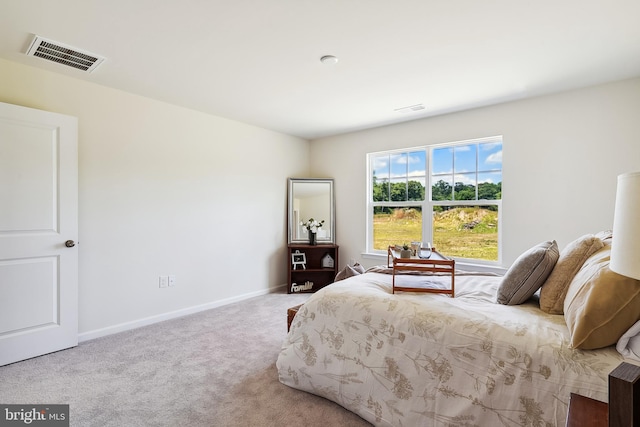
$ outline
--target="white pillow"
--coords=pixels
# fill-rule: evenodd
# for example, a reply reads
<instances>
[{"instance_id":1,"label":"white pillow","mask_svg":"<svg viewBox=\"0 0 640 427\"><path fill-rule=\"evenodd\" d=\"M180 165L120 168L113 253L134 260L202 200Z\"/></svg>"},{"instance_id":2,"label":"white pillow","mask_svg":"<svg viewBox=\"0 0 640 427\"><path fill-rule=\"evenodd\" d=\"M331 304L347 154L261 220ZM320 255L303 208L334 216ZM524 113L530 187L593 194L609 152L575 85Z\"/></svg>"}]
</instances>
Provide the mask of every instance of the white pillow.
<instances>
[{"instance_id":1,"label":"white pillow","mask_svg":"<svg viewBox=\"0 0 640 427\"><path fill-rule=\"evenodd\" d=\"M616 350L622 355L626 358L632 359L640 361L640 321L637 321L628 331L624 333L618 341L616 346Z\"/></svg>"}]
</instances>

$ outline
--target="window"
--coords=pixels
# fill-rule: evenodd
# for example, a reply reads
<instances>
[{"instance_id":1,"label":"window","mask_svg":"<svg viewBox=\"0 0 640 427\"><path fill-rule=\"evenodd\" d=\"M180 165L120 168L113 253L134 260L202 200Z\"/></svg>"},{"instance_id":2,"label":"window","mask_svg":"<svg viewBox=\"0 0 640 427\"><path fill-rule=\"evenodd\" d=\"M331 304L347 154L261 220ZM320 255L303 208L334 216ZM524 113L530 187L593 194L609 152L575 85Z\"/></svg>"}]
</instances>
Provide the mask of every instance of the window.
<instances>
[{"instance_id":1,"label":"window","mask_svg":"<svg viewBox=\"0 0 640 427\"><path fill-rule=\"evenodd\" d=\"M368 154L369 187L368 194L368 251L383 254L388 246L416 241L429 241L442 253L456 258L476 260L492 263L500 263L500 220L502 176L502 137L494 137L483 139L402 150Z\"/></svg>"}]
</instances>

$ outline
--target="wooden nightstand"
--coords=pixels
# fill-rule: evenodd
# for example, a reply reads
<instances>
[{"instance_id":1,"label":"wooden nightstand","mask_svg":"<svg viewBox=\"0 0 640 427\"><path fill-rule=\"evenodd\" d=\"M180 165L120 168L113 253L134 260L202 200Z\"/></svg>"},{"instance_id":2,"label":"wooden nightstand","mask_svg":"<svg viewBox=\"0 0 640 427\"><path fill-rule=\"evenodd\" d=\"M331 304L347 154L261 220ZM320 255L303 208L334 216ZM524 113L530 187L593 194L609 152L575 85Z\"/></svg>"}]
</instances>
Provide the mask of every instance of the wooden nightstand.
<instances>
[{"instance_id":1,"label":"wooden nightstand","mask_svg":"<svg viewBox=\"0 0 640 427\"><path fill-rule=\"evenodd\" d=\"M571 393L569 409L567 419L566 427L608 427L608 404L603 402L586 397L577 394Z\"/></svg>"}]
</instances>

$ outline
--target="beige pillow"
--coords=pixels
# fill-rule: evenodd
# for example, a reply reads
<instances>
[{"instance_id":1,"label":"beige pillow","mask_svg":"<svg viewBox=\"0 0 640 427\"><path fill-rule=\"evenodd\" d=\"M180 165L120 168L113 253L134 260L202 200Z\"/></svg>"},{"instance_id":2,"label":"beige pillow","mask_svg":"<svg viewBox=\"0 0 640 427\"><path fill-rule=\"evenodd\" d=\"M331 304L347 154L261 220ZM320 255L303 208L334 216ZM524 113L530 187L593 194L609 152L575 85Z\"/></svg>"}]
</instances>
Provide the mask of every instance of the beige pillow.
<instances>
[{"instance_id":1,"label":"beige pillow","mask_svg":"<svg viewBox=\"0 0 640 427\"><path fill-rule=\"evenodd\" d=\"M607 245L589 258L578 272L570 284L564 303L565 320L570 332L572 347L582 349L594 349L614 345L620 338L634 323L640 319L640 281L623 276L611 271L609 267L611 247Z\"/></svg>"},{"instance_id":2,"label":"beige pillow","mask_svg":"<svg viewBox=\"0 0 640 427\"><path fill-rule=\"evenodd\" d=\"M541 243L521 254L504 276L498 289L497 298L497 302L501 304L512 305L522 304L526 301L540 288L547 278L554 267L559 257L559 252L556 240Z\"/></svg>"},{"instance_id":3,"label":"beige pillow","mask_svg":"<svg viewBox=\"0 0 640 427\"><path fill-rule=\"evenodd\" d=\"M563 314L564 301L569 285L576 274L585 262L591 255L604 246L602 240L594 235L588 234L577 239L567 245L561 252L557 263L547 279L542 286L540 294L540 308L544 311L551 314Z\"/></svg>"}]
</instances>

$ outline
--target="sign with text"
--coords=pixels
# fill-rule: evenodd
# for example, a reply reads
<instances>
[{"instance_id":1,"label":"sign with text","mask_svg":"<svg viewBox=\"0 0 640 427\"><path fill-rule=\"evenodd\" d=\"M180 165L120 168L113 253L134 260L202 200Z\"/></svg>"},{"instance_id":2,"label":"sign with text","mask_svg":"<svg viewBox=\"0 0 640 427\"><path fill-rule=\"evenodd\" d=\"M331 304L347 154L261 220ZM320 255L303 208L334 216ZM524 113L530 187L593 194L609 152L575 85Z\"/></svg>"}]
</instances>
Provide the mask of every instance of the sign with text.
<instances>
[{"instance_id":1,"label":"sign with text","mask_svg":"<svg viewBox=\"0 0 640 427\"><path fill-rule=\"evenodd\" d=\"M312 290L313 288L314 283L310 281L306 281L303 285L298 285L296 282L292 283L291 289L291 293L295 293Z\"/></svg>"},{"instance_id":2,"label":"sign with text","mask_svg":"<svg viewBox=\"0 0 640 427\"><path fill-rule=\"evenodd\" d=\"M69 427L69 404L0 404L0 427L26 426L47 427Z\"/></svg>"}]
</instances>

